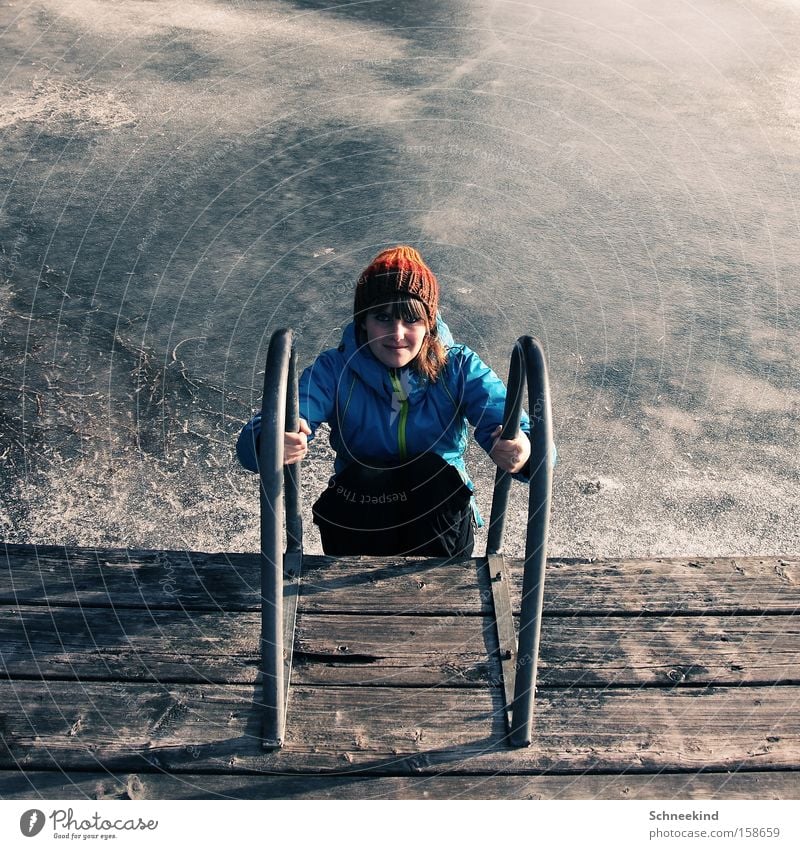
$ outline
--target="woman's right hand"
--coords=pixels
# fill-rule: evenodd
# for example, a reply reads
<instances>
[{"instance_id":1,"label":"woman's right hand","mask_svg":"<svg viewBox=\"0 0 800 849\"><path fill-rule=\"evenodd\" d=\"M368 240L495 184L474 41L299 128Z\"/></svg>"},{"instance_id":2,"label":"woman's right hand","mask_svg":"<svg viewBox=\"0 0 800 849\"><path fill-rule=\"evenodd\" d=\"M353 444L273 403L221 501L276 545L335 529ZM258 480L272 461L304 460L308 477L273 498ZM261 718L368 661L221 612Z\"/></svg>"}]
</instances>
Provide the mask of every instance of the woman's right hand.
<instances>
[{"instance_id":1,"label":"woman's right hand","mask_svg":"<svg viewBox=\"0 0 800 849\"><path fill-rule=\"evenodd\" d=\"M291 465L301 461L306 455L308 451L307 436L312 433L305 419L299 418L299 432L286 432L284 435L284 464Z\"/></svg>"}]
</instances>

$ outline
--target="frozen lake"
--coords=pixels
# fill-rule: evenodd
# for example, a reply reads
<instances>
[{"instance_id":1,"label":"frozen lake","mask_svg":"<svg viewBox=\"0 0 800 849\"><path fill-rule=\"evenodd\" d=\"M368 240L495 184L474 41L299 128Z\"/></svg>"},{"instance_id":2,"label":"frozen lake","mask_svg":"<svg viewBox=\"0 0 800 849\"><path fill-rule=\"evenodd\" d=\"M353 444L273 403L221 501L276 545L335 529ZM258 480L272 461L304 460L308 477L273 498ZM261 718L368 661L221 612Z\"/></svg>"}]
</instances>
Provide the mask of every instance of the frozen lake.
<instances>
[{"instance_id":1,"label":"frozen lake","mask_svg":"<svg viewBox=\"0 0 800 849\"><path fill-rule=\"evenodd\" d=\"M256 482L236 465L232 444L259 397L268 335L282 325L297 330L302 364L335 343L351 314L353 281L367 261L384 245L403 241L418 247L441 281L443 315L453 331L504 375L513 339L526 332L541 339L549 355L558 451L550 550L559 555L779 554L800 551L798 444L800 440L800 217L800 7L794 2L685 5L577 0L550 10L530 3L368 2L334 6L321 2L40 2L0 8L0 127L4 149L0 195L1 480L0 536L9 541L232 550L257 548ZM330 473L330 451L319 443L307 468L307 505ZM471 464L487 514L492 469L476 451ZM524 493L517 488L509 549L520 552Z\"/></svg>"}]
</instances>

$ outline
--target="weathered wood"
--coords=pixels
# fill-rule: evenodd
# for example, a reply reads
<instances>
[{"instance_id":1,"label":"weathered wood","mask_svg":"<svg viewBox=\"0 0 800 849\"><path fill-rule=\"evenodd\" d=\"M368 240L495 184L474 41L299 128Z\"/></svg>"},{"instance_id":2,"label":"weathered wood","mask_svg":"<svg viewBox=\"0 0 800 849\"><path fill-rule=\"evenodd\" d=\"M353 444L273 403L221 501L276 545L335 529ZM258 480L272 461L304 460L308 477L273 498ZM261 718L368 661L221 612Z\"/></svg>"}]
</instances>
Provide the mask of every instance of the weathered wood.
<instances>
[{"instance_id":1,"label":"weathered wood","mask_svg":"<svg viewBox=\"0 0 800 849\"><path fill-rule=\"evenodd\" d=\"M544 610L546 614L647 614L765 612L796 613L800 608L800 559L765 558L577 561L548 560ZM305 609L332 612L383 610L387 612L490 612L491 590L474 562L439 566L430 561L397 567L345 559L331 563L317 563L307 570L303 604ZM518 614L522 579L522 561L507 560L511 577L510 588L514 612ZM316 571L325 577L315 583Z\"/></svg>"},{"instance_id":2,"label":"weathered wood","mask_svg":"<svg viewBox=\"0 0 800 849\"><path fill-rule=\"evenodd\" d=\"M800 619L790 616L729 616L684 617L569 617L544 619L539 672L540 684L575 684L585 686L699 684L753 684L800 683Z\"/></svg>"},{"instance_id":3,"label":"weathered wood","mask_svg":"<svg viewBox=\"0 0 800 849\"><path fill-rule=\"evenodd\" d=\"M129 549L99 549L5 544L0 561L0 603L47 603L54 605L130 607L153 609L185 607L218 610L260 609L260 563L258 554L211 554L181 551L148 551Z\"/></svg>"},{"instance_id":4,"label":"weathered wood","mask_svg":"<svg viewBox=\"0 0 800 849\"><path fill-rule=\"evenodd\" d=\"M260 610L260 564L258 555L235 555L155 551L72 549L67 548L6 545L4 562L0 566L0 603L47 603L52 605L133 607L153 609ZM336 563L340 568L332 571L329 557L304 557L302 591L305 600L333 591L345 596L351 588L366 585L369 604L364 608L362 591L361 609L375 610L411 611L408 598L398 610L397 587L405 594L408 585L415 586L419 595L429 577L446 592L454 591L459 581L466 583L459 595L477 612L481 601L474 593L477 569L474 561L444 565L439 561L421 558L385 560L378 564L352 557ZM460 608L447 601L443 606L454 612Z\"/></svg>"},{"instance_id":5,"label":"weathered wood","mask_svg":"<svg viewBox=\"0 0 800 849\"><path fill-rule=\"evenodd\" d=\"M483 687L500 685L497 644L491 617L440 617L341 615L303 613L298 620L294 683L405 686Z\"/></svg>"},{"instance_id":6,"label":"weathered wood","mask_svg":"<svg viewBox=\"0 0 800 849\"><path fill-rule=\"evenodd\" d=\"M20 606L3 610L0 620L0 673L10 677L73 678L81 680L101 679L200 682L253 682L259 675L260 614L252 612L145 611L126 609Z\"/></svg>"},{"instance_id":7,"label":"weathered wood","mask_svg":"<svg viewBox=\"0 0 800 849\"><path fill-rule=\"evenodd\" d=\"M260 609L258 554L209 554L193 552L158 552L5 545L4 557L0 558L0 604L38 603L124 607L245 610ZM739 558L584 561L554 559L548 562L545 613L728 613L740 611L796 613L800 608L800 558ZM304 558L303 608L331 612L445 613L490 611L490 591L475 561L447 565L435 560L387 559L380 562L347 557L334 562L322 556ZM519 560L510 563L513 604L518 613L522 568Z\"/></svg>"},{"instance_id":8,"label":"weathered wood","mask_svg":"<svg viewBox=\"0 0 800 849\"><path fill-rule=\"evenodd\" d=\"M800 621L797 617L781 616L625 617L544 617L538 679L539 687L560 686L715 685L800 683ZM444 684L448 686L498 684L497 645L491 617L408 617L305 614L298 627L298 650L309 658L296 667L295 681L310 684Z\"/></svg>"},{"instance_id":9,"label":"weathered wood","mask_svg":"<svg viewBox=\"0 0 800 849\"><path fill-rule=\"evenodd\" d=\"M800 749L800 692L796 660L800 653L800 561L774 558L597 562L552 560L549 571L533 746L511 750L505 743L496 636L490 619L491 587L477 562L306 559L285 748L272 754L261 750L258 674L259 556L168 552L101 551L7 546L0 567L0 734L0 796L26 798L24 769L59 799L68 785L61 770L80 770L77 787L89 788L92 769L102 773L93 786L98 795L175 797L218 794L260 798L361 798L369 794L396 797L543 798L646 797L652 780L660 782L652 798L797 796ZM742 768L760 777L733 776L741 790L731 791L729 777L708 775ZM522 564L512 562L512 601L517 605Z\"/></svg>"},{"instance_id":10,"label":"weathered wood","mask_svg":"<svg viewBox=\"0 0 800 849\"><path fill-rule=\"evenodd\" d=\"M365 687L292 688L285 748L275 753L261 752L256 686L119 684L9 681L0 683L0 768L42 768L123 770L301 772L379 771L384 774L447 773L603 772L800 769L800 687L691 689L551 689L539 693L533 746L522 750L506 747L501 694L496 690L413 689Z\"/></svg>"},{"instance_id":11,"label":"weathered wood","mask_svg":"<svg viewBox=\"0 0 800 849\"><path fill-rule=\"evenodd\" d=\"M212 775L191 773L172 775L160 773L73 773L35 772L0 772L0 800L36 798L74 800L146 799L157 800L212 799L296 799L301 800L348 799L572 799L647 800L698 799L776 799L791 800L800 798L800 783L796 774L785 772L614 775L528 776L499 775L483 776L438 775L401 777L327 776Z\"/></svg>"},{"instance_id":12,"label":"weathered wood","mask_svg":"<svg viewBox=\"0 0 800 849\"><path fill-rule=\"evenodd\" d=\"M257 680L260 618L257 613L112 610L104 608L53 608L26 606L5 609L0 619L0 676L51 679L244 683ZM539 686L618 686L691 684L800 683L800 619L782 616L670 617L544 617L539 676ZM500 684L497 640L491 617L469 616L429 617L299 613L292 683L409 686L482 686Z\"/></svg>"}]
</instances>

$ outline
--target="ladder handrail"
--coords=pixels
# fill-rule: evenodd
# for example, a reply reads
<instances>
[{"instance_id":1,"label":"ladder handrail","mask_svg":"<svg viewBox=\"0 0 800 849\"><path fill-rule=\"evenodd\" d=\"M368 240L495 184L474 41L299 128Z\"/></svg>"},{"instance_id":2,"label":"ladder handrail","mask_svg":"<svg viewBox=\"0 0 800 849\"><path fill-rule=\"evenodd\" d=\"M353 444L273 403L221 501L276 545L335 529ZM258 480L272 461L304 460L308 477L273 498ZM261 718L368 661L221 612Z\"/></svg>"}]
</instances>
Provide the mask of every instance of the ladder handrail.
<instances>
[{"instance_id":1,"label":"ladder handrail","mask_svg":"<svg viewBox=\"0 0 800 849\"><path fill-rule=\"evenodd\" d=\"M258 449L258 462L260 481L260 521L262 625L261 630L261 664L263 695L263 745L269 749L282 746L285 731L286 705L284 666L284 629L283 612L284 556L282 549L284 515L286 520L287 554L302 556L302 526L300 510L300 463L284 466L284 431L298 431L299 423L297 364L292 330L282 329L274 332L270 340L265 369L261 413L261 430Z\"/></svg>"},{"instance_id":2,"label":"ladder handrail","mask_svg":"<svg viewBox=\"0 0 800 849\"><path fill-rule=\"evenodd\" d=\"M264 377L258 461L260 480L261 576L262 615L261 664L264 709L262 741L265 748L277 748L283 745L286 715L283 602L284 571L289 562L302 559L302 526L300 512L299 463L284 467L284 431L298 431L299 423L297 365L291 329L276 330L270 341ZM552 424L548 376L543 350L539 342L526 335L517 340L512 355L501 437L512 438L519 433L523 385L527 381L531 422L531 474L522 598L510 736L512 745L530 745L543 596L552 478L551 458ZM501 549L511 476L498 468L492 507L487 555L497 555ZM287 550L281 551L284 514L286 519Z\"/></svg>"},{"instance_id":3,"label":"ladder handrail","mask_svg":"<svg viewBox=\"0 0 800 849\"><path fill-rule=\"evenodd\" d=\"M500 439L513 439L519 436L524 384L524 355L521 345L522 339L531 337L520 337L512 349L502 429ZM503 544L505 528L505 520L512 476L498 467L495 474L495 480L486 548L487 554L496 554L501 552Z\"/></svg>"},{"instance_id":4,"label":"ladder handrail","mask_svg":"<svg viewBox=\"0 0 800 849\"><path fill-rule=\"evenodd\" d=\"M530 480L520 623L515 668L514 694L511 710L510 743L517 746L531 745L533 709L538 662L552 484L552 415L546 359L541 344L531 336L522 336L517 341L512 352L502 433L500 438L511 439L519 434L523 388L523 382L527 382L531 427ZM501 554L511 475L497 468L487 544L487 556Z\"/></svg>"}]
</instances>

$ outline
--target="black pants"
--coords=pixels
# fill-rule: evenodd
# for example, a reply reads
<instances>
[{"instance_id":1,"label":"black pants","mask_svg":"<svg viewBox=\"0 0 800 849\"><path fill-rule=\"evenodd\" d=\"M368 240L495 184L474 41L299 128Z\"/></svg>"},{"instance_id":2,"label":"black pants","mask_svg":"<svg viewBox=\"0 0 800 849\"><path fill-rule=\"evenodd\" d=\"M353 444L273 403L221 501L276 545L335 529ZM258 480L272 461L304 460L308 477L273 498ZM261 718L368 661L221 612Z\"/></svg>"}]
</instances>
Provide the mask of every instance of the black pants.
<instances>
[{"instance_id":1,"label":"black pants","mask_svg":"<svg viewBox=\"0 0 800 849\"><path fill-rule=\"evenodd\" d=\"M313 506L314 522L319 526L324 552L331 555L415 555L445 557L470 557L474 546L472 523L471 493L456 469L435 453L427 453L392 467L371 463L353 463L330 480L329 486Z\"/></svg>"}]
</instances>

